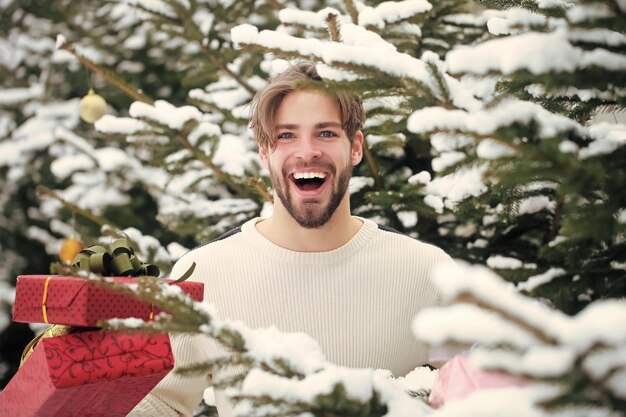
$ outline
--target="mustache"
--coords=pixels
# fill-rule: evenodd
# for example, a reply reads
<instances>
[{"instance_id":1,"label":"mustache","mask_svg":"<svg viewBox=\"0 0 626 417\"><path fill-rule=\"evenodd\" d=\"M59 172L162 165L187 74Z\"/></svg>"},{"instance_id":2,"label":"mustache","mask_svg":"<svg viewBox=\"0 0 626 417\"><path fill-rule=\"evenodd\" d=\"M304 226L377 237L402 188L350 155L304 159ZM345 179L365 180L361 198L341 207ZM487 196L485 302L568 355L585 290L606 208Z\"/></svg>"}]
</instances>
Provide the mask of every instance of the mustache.
<instances>
[{"instance_id":1,"label":"mustache","mask_svg":"<svg viewBox=\"0 0 626 417\"><path fill-rule=\"evenodd\" d=\"M304 162L300 161L292 165L287 165L283 166L282 172L285 177L290 171L298 169L305 169L318 168L329 172L335 175L336 171L336 168L334 164L330 162L326 161Z\"/></svg>"}]
</instances>

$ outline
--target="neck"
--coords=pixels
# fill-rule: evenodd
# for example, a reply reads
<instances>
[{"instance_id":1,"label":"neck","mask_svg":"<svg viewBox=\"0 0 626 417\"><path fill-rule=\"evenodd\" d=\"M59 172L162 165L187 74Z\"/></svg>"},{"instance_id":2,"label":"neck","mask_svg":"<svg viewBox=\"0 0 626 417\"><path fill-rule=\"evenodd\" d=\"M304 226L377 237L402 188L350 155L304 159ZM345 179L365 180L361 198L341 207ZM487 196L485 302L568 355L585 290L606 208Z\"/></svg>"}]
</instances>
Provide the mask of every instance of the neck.
<instances>
[{"instance_id":1,"label":"neck","mask_svg":"<svg viewBox=\"0 0 626 417\"><path fill-rule=\"evenodd\" d=\"M360 229L363 222L351 216L349 202L346 198L339 206L327 223L318 228L305 228L299 225L279 203L275 204L274 213L268 218L256 224L257 229L262 235L273 243L286 249L299 252L324 252L339 248L349 242Z\"/></svg>"}]
</instances>

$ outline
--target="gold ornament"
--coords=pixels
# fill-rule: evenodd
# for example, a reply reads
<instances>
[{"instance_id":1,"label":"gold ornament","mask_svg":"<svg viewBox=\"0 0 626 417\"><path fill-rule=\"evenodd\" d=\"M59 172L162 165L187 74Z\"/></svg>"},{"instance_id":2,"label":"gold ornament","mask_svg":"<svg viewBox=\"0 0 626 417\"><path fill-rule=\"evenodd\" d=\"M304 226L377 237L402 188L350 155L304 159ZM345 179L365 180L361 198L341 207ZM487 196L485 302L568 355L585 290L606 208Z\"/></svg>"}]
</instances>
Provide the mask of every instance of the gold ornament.
<instances>
[{"instance_id":1,"label":"gold ornament","mask_svg":"<svg viewBox=\"0 0 626 417\"><path fill-rule=\"evenodd\" d=\"M95 93L93 89L89 89L88 94L82 98L79 105L80 113L81 118L86 122L93 123L102 117L106 112L107 104L103 97Z\"/></svg>"},{"instance_id":2,"label":"gold ornament","mask_svg":"<svg viewBox=\"0 0 626 417\"><path fill-rule=\"evenodd\" d=\"M66 240L62 242L61 248L59 252L59 257L64 264L68 265L72 263L75 257L80 251L84 249L84 245L79 241L71 238Z\"/></svg>"}]
</instances>

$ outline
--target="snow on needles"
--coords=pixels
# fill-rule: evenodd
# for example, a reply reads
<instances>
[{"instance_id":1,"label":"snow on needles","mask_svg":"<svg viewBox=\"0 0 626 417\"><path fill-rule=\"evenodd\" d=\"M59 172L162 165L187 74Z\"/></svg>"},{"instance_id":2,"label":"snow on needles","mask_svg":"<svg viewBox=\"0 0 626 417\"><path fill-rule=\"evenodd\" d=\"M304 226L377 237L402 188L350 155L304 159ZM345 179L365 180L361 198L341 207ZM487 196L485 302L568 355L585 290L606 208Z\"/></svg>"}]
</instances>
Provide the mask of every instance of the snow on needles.
<instances>
[{"instance_id":1,"label":"snow on needles","mask_svg":"<svg viewBox=\"0 0 626 417\"><path fill-rule=\"evenodd\" d=\"M259 32L257 28L249 24L242 24L231 29L231 35L233 42L239 45L255 45L272 50L278 50L288 53L296 53L304 57L314 57L329 65L337 64L354 65L359 65L373 69L395 77L408 78L428 87L437 96L439 90L431 76L425 60L438 66L441 70L445 70L445 65L439 61L434 53L425 52L421 60L397 51L395 46L373 32L367 30L360 26L349 23L343 23L340 29L343 42L322 41L317 39L303 39L281 32L266 30ZM452 102L460 108L477 109L477 102L467 90L461 86L459 82L444 74L450 92Z\"/></svg>"},{"instance_id":2,"label":"snow on needles","mask_svg":"<svg viewBox=\"0 0 626 417\"><path fill-rule=\"evenodd\" d=\"M130 106L129 113L132 117L140 119L143 118L161 124L165 125L172 129L181 130L186 122L193 120L199 120L203 114L195 106L188 106L176 107L164 100L158 100L152 105L136 101Z\"/></svg>"},{"instance_id":3,"label":"snow on needles","mask_svg":"<svg viewBox=\"0 0 626 417\"><path fill-rule=\"evenodd\" d=\"M419 313L414 322L413 328L417 336L436 344L449 340L461 340L490 343L497 341L521 348L533 347L532 339L539 336L544 344L562 346L564 350L582 354L596 344L617 347L626 345L626 301L622 300L597 301L572 318L557 310L548 309L534 300L519 294L511 284L507 283L487 268L479 266L472 266L459 262L458 265L440 267L434 272L435 283L447 299L470 295L486 307L478 309L475 305L459 304L443 309L427 309ZM511 331L504 331L497 325L498 321L494 319L495 311L501 311L511 319L505 320L499 313L498 318L508 323ZM529 329L537 329L531 334L514 324L513 319L517 323L527 323ZM547 280L549 276L558 277L562 271L554 270L548 272L542 279ZM493 329L476 324L482 320L493 322Z\"/></svg>"},{"instance_id":4,"label":"snow on needles","mask_svg":"<svg viewBox=\"0 0 626 417\"><path fill-rule=\"evenodd\" d=\"M358 20L360 25L366 26L370 25L382 30L386 24L393 23L410 18L418 14L425 13L432 9L432 4L424 0L407 0L405 1L389 1L383 2L374 7L365 6L359 11Z\"/></svg>"},{"instance_id":5,"label":"snow on needles","mask_svg":"<svg viewBox=\"0 0 626 417\"><path fill-rule=\"evenodd\" d=\"M462 110L448 110L441 107L429 107L415 111L408 119L406 128L415 133L424 133L436 130L446 130L472 132L481 135L488 135L501 128L517 123L526 124L531 121L536 121L539 126L539 134L541 138L549 138L568 131L574 131L582 135L586 132L583 127L571 119L564 116L552 113L545 109L541 105L521 100L511 99L492 109L467 112Z\"/></svg>"},{"instance_id":6,"label":"snow on needles","mask_svg":"<svg viewBox=\"0 0 626 417\"><path fill-rule=\"evenodd\" d=\"M426 85L431 85L430 77L424 62L409 55L393 51L387 46L381 46L381 42L373 45L351 45L315 39L302 39L283 33L268 30L264 30L259 33L256 27L249 24L245 24L234 27L231 31L232 42L242 45L256 45L270 49L274 49L286 52L295 52L303 56L312 56L322 60L329 65L334 63L345 64L357 64L376 69L394 76L410 78Z\"/></svg>"},{"instance_id":7,"label":"snow on needles","mask_svg":"<svg viewBox=\"0 0 626 417\"><path fill-rule=\"evenodd\" d=\"M506 75L521 70L527 70L534 74L541 74L549 72L573 72L582 68L597 66L611 70L618 71L626 69L626 57L600 48L590 51L575 47L569 42L567 32L559 30L552 33L530 33L491 40L476 46L458 48L448 53L445 59L449 69L452 73L463 73L486 74L493 71L500 72Z\"/></svg>"}]
</instances>

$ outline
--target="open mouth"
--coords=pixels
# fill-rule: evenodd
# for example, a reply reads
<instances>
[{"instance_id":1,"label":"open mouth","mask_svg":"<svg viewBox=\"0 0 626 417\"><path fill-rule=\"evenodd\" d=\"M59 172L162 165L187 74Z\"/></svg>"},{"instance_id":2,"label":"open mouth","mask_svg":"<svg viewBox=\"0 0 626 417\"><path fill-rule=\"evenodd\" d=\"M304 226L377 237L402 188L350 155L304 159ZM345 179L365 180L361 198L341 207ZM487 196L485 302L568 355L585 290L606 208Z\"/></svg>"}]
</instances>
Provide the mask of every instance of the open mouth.
<instances>
[{"instance_id":1,"label":"open mouth","mask_svg":"<svg viewBox=\"0 0 626 417\"><path fill-rule=\"evenodd\" d=\"M292 179L295 185L302 191L313 191L317 190L322 187L325 182L327 177L326 173L316 172L307 172L305 173L296 173L292 174Z\"/></svg>"}]
</instances>

